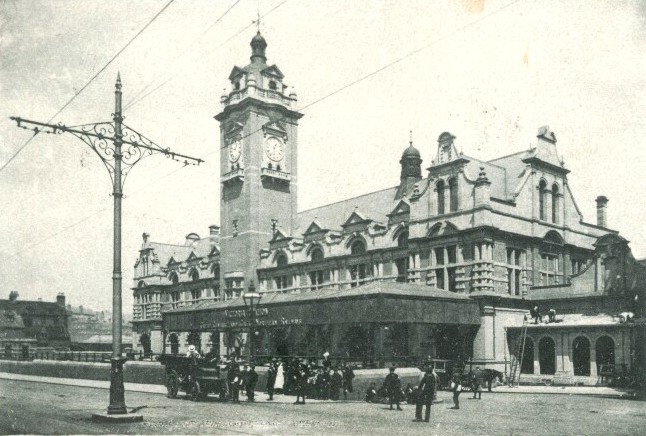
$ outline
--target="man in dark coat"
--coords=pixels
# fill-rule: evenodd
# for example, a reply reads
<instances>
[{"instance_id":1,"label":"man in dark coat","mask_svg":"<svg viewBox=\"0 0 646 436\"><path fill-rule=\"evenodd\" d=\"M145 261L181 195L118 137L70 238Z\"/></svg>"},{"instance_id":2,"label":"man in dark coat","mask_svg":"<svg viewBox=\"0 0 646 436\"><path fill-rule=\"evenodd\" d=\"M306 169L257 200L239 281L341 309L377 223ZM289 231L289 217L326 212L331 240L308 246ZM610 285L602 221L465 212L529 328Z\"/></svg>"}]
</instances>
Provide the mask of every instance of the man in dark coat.
<instances>
[{"instance_id":1,"label":"man in dark coat","mask_svg":"<svg viewBox=\"0 0 646 436\"><path fill-rule=\"evenodd\" d=\"M338 369L334 367L333 373L330 379L330 399L335 401L340 399L340 390L343 384L343 379L341 374L339 374Z\"/></svg>"},{"instance_id":2,"label":"man in dark coat","mask_svg":"<svg viewBox=\"0 0 646 436\"><path fill-rule=\"evenodd\" d=\"M396 404L398 412L402 410L400 406L401 386L401 382L398 376L395 372L395 367L391 367L389 370L389 374L386 377L384 381L384 387L389 398L390 410L393 410L393 404Z\"/></svg>"},{"instance_id":3,"label":"man in dark coat","mask_svg":"<svg viewBox=\"0 0 646 436\"><path fill-rule=\"evenodd\" d=\"M296 388L296 395L297 395L295 404L305 404L305 400L306 392L308 385L308 380L309 376L306 365L302 365L300 369L297 370L297 375L295 380ZM299 398L302 398L302 402L299 401Z\"/></svg>"},{"instance_id":4,"label":"man in dark coat","mask_svg":"<svg viewBox=\"0 0 646 436\"><path fill-rule=\"evenodd\" d=\"M353 380L355 376L353 370L347 364L344 365L342 370L343 380L343 387L344 399L347 400L347 396L348 392L353 393Z\"/></svg>"},{"instance_id":5,"label":"man in dark coat","mask_svg":"<svg viewBox=\"0 0 646 436\"><path fill-rule=\"evenodd\" d=\"M473 398L476 399L476 395L480 399L481 399L483 379L483 374L479 367L476 368L472 375L472 382Z\"/></svg>"},{"instance_id":6,"label":"man in dark coat","mask_svg":"<svg viewBox=\"0 0 646 436\"><path fill-rule=\"evenodd\" d=\"M258 375L255 371L255 365L251 364L246 376L245 385L247 397L247 401L251 402L255 402L255 389L258 379Z\"/></svg>"},{"instance_id":7,"label":"man in dark coat","mask_svg":"<svg viewBox=\"0 0 646 436\"><path fill-rule=\"evenodd\" d=\"M276 380L277 374L277 366L276 362L271 362L267 374L267 386L266 384L267 392L269 397L267 401L273 401L274 388Z\"/></svg>"},{"instance_id":8,"label":"man in dark coat","mask_svg":"<svg viewBox=\"0 0 646 436\"><path fill-rule=\"evenodd\" d=\"M425 416L424 421L429 422L430 420L431 407L436 389L436 379L429 367L425 373L417 389L415 421L422 421L422 409L425 405Z\"/></svg>"},{"instance_id":9,"label":"man in dark coat","mask_svg":"<svg viewBox=\"0 0 646 436\"><path fill-rule=\"evenodd\" d=\"M230 400L234 401L234 388L237 383L238 370L238 366L233 357L232 360L228 362L226 366L227 374L226 378L227 382L227 388L229 395Z\"/></svg>"}]
</instances>

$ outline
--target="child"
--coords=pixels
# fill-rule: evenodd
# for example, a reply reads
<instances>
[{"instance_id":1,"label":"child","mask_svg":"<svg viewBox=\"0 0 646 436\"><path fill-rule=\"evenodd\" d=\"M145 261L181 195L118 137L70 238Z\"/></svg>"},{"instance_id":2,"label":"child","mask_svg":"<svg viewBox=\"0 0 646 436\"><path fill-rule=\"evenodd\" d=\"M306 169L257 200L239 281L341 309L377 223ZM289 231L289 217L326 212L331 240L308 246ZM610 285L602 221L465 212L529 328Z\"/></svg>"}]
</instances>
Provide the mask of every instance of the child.
<instances>
[{"instance_id":1,"label":"child","mask_svg":"<svg viewBox=\"0 0 646 436\"><path fill-rule=\"evenodd\" d=\"M365 401L370 403L375 401L377 397L377 394L376 385L374 382L370 384L366 394Z\"/></svg>"}]
</instances>

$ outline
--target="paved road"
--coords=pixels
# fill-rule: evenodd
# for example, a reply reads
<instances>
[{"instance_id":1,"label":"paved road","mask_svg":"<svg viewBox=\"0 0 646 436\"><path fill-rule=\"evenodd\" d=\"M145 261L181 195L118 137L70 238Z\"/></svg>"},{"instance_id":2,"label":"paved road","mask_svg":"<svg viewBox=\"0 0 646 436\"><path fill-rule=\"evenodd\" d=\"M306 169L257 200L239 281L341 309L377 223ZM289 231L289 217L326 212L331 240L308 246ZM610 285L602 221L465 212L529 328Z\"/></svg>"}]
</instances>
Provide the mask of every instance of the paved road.
<instances>
[{"instance_id":1,"label":"paved road","mask_svg":"<svg viewBox=\"0 0 646 436\"><path fill-rule=\"evenodd\" d=\"M413 422L413 406L404 405L404 412L389 411L384 405L355 402L346 403L320 402L303 405L294 405L286 401L272 403L264 401L265 395L258 394L259 402L234 404L211 401L196 403L183 399L169 399L160 394L127 392L126 399L129 408L141 407L145 422L132 424L99 424L91 421L91 413L106 409L109 392L105 389L47 384L27 381L0 380L0 434L28 433L35 434L299 434L379 434L504 435L553 435L557 434L584 435L641 435L646 427L646 403L622 399L561 395L483 394L483 400L471 400L468 395L462 394L461 410L451 410L449 392L439 392L439 398L445 402L433 406L431 424Z\"/></svg>"}]
</instances>

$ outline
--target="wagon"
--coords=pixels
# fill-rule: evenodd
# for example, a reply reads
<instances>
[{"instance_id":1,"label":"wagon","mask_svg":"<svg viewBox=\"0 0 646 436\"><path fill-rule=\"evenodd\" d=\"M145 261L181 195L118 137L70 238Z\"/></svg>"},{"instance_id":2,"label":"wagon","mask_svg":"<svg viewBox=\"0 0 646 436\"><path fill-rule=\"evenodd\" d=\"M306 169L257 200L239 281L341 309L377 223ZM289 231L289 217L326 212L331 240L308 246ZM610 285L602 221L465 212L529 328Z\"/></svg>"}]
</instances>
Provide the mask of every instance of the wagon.
<instances>
[{"instance_id":1,"label":"wagon","mask_svg":"<svg viewBox=\"0 0 646 436\"><path fill-rule=\"evenodd\" d=\"M217 362L202 358L189 357L178 355L162 355L159 359L162 364L166 367L166 379L165 384L169 398L176 398L179 391L184 391L192 401L206 399L209 393L213 393L219 396L220 400L225 400L227 392L226 377L223 376L220 366Z\"/></svg>"}]
</instances>

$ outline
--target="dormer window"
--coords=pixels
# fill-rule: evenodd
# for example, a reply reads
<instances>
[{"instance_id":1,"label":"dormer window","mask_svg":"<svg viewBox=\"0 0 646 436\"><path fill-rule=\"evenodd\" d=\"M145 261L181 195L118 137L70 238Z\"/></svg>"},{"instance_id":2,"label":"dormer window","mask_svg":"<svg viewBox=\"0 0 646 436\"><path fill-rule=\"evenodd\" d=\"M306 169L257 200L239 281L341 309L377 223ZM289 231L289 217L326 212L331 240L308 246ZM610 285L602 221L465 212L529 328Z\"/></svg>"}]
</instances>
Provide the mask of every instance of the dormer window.
<instances>
[{"instance_id":1,"label":"dormer window","mask_svg":"<svg viewBox=\"0 0 646 436\"><path fill-rule=\"evenodd\" d=\"M270 80L269 83L269 89L274 91L277 90L277 84L274 80Z\"/></svg>"},{"instance_id":2,"label":"dormer window","mask_svg":"<svg viewBox=\"0 0 646 436\"><path fill-rule=\"evenodd\" d=\"M546 220L547 210L546 211L547 203L546 205L547 188L547 184L545 180L541 180L538 187L539 195L539 220Z\"/></svg>"},{"instance_id":3,"label":"dormer window","mask_svg":"<svg viewBox=\"0 0 646 436\"><path fill-rule=\"evenodd\" d=\"M236 90L240 90L241 86L240 81L238 80L234 82L234 89Z\"/></svg>"},{"instance_id":4,"label":"dormer window","mask_svg":"<svg viewBox=\"0 0 646 436\"><path fill-rule=\"evenodd\" d=\"M438 215L444 214L445 212L445 208L444 189L445 185L443 180L439 180L437 183L436 187L437 195L437 211Z\"/></svg>"}]
</instances>

